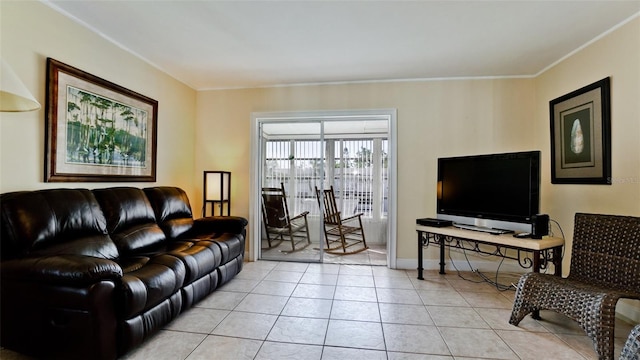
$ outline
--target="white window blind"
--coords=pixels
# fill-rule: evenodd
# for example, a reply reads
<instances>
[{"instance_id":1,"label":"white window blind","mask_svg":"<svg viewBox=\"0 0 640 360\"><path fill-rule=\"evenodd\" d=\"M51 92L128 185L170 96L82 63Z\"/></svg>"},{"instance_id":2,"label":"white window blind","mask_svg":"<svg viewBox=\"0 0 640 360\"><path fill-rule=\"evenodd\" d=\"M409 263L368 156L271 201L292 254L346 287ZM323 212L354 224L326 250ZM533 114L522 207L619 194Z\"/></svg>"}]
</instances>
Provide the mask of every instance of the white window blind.
<instances>
[{"instance_id":1,"label":"white window blind","mask_svg":"<svg viewBox=\"0 0 640 360\"><path fill-rule=\"evenodd\" d=\"M328 160L325 165L326 187L333 185L338 204L344 217L363 212L365 217L374 218L386 217L387 213L388 176L387 167L388 139L368 138L348 139L326 139ZM269 140L266 142L265 177L263 187L279 187L281 182L285 184L285 188L289 199L289 206L292 213L308 211L313 215L319 215L319 208L315 193L315 186L321 187L320 176L322 172L323 149L320 140Z\"/></svg>"}]
</instances>

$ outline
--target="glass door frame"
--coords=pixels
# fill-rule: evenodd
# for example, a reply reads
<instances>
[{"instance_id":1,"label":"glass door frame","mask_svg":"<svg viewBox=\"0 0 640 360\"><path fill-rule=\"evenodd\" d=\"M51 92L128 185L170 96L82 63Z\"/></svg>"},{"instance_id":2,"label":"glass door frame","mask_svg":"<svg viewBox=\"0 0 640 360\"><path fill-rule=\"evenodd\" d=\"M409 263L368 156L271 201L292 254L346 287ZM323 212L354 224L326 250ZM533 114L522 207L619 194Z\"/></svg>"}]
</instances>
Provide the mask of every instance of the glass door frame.
<instances>
[{"instance_id":1,"label":"glass door frame","mask_svg":"<svg viewBox=\"0 0 640 360\"><path fill-rule=\"evenodd\" d=\"M248 244L247 260L252 261L259 260L261 228L262 224L261 207L262 162L261 157L261 124L265 122L298 122L316 121L321 122L321 130L324 130L324 121L346 121L378 119L388 120L389 142L389 201L388 208L389 214L387 232L387 267L396 269L397 259L397 134L397 109L372 109L370 110L338 110L316 111L266 112L256 112L251 114L251 150L249 227L247 240Z\"/></svg>"},{"instance_id":2,"label":"glass door frame","mask_svg":"<svg viewBox=\"0 0 640 360\"><path fill-rule=\"evenodd\" d=\"M308 119L296 119L292 121L284 119L264 119L258 122L258 129L260 136L259 141L259 148L257 152L259 160L259 166L257 169L259 180L259 187L265 186L264 180L267 172L265 167L266 149L266 143L270 140L284 140L290 142L290 149L289 154L294 156L297 160L300 154L295 151L293 140L297 141L302 139L306 139L318 142L320 156L323 166L320 167L319 178L316 185L320 187L325 178L324 162L326 157L324 141L324 124L322 120ZM260 254L263 249L257 246L258 254L258 259L277 261L300 261L321 263L324 256L323 236L322 227L317 227L317 233L314 233L311 223L316 223L308 218L311 243L310 246L319 248L318 258L296 256L291 257L286 254L281 254L272 251L268 257ZM292 137L285 134L273 134L273 138L268 138L265 134L264 127L271 125L290 125L294 126L299 124L306 125L312 125L314 133L317 127L318 133L298 135ZM289 157L289 164L290 168L287 194L289 207L289 211L293 210L295 214L299 213L299 209L296 209L295 203L297 182L296 169L293 158ZM263 225L261 221L259 227L254 227L257 236L262 244ZM283 240L284 243L288 245L287 241ZM317 238L317 242L313 241Z\"/></svg>"}]
</instances>

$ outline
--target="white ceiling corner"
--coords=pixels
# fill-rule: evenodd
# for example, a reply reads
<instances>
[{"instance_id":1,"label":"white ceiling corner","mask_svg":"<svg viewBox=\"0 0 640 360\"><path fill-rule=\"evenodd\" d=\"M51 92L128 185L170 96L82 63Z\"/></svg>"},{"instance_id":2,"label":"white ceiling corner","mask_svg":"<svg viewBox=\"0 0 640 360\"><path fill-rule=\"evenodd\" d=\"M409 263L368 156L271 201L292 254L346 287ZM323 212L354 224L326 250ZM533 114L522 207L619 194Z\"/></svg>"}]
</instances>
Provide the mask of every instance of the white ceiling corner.
<instances>
[{"instance_id":1,"label":"white ceiling corner","mask_svg":"<svg viewBox=\"0 0 640 360\"><path fill-rule=\"evenodd\" d=\"M276 86L318 83L493 77L526 77L535 75L639 13L640 0L548 1L308 1L194 1L186 0L148 1L89 1L45 0L46 4L77 21L196 90Z\"/></svg>"}]
</instances>

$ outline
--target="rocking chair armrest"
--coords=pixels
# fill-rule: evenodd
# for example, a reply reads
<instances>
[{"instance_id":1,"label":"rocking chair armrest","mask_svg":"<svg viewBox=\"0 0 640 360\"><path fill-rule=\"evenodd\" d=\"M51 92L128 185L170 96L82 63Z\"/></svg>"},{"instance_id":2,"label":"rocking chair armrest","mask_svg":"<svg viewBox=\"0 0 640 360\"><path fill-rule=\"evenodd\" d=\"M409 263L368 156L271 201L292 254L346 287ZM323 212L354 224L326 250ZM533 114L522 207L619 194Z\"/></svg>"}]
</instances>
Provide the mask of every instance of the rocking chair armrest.
<instances>
[{"instance_id":1,"label":"rocking chair armrest","mask_svg":"<svg viewBox=\"0 0 640 360\"><path fill-rule=\"evenodd\" d=\"M309 211L306 211L296 216L289 219L289 222L302 218L306 218L306 217L309 213Z\"/></svg>"},{"instance_id":2,"label":"rocking chair armrest","mask_svg":"<svg viewBox=\"0 0 640 360\"><path fill-rule=\"evenodd\" d=\"M346 222L357 218L359 219L362 215L365 215L362 213L358 213L360 214L356 214L352 216L342 219L342 222Z\"/></svg>"}]
</instances>

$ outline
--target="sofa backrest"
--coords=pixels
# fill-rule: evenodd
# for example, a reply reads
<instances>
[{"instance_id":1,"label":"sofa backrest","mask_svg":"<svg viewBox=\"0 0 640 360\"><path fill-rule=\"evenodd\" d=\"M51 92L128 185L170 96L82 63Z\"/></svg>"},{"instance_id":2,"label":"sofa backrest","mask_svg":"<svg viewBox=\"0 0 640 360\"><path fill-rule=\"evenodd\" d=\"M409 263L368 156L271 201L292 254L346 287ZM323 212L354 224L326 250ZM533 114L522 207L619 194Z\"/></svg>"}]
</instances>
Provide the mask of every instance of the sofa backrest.
<instances>
[{"instance_id":1,"label":"sofa backrest","mask_svg":"<svg viewBox=\"0 0 640 360\"><path fill-rule=\"evenodd\" d=\"M158 224L169 238L177 239L188 233L193 227L194 222L190 204L187 194L181 189L177 187L152 187L143 189L148 198L155 213Z\"/></svg>"},{"instance_id":2,"label":"sofa backrest","mask_svg":"<svg viewBox=\"0 0 640 360\"><path fill-rule=\"evenodd\" d=\"M113 188L94 189L93 192L104 213L106 219L108 231L122 256L143 252L156 248L166 243L166 236L156 222L156 217L150 203L142 189L131 187L111 187Z\"/></svg>"},{"instance_id":3,"label":"sofa backrest","mask_svg":"<svg viewBox=\"0 0 640 360\"><path fill-rule=\"evenodd\" d=\"M1 246L3 259L33 255L84 255L115 260L119 255L118 251L107 231L106 220L101 209L92 192L86 189L48 189L46 190L13 192L2 194L0 198L1 234Z\"/></svg>"}]
</instances>

